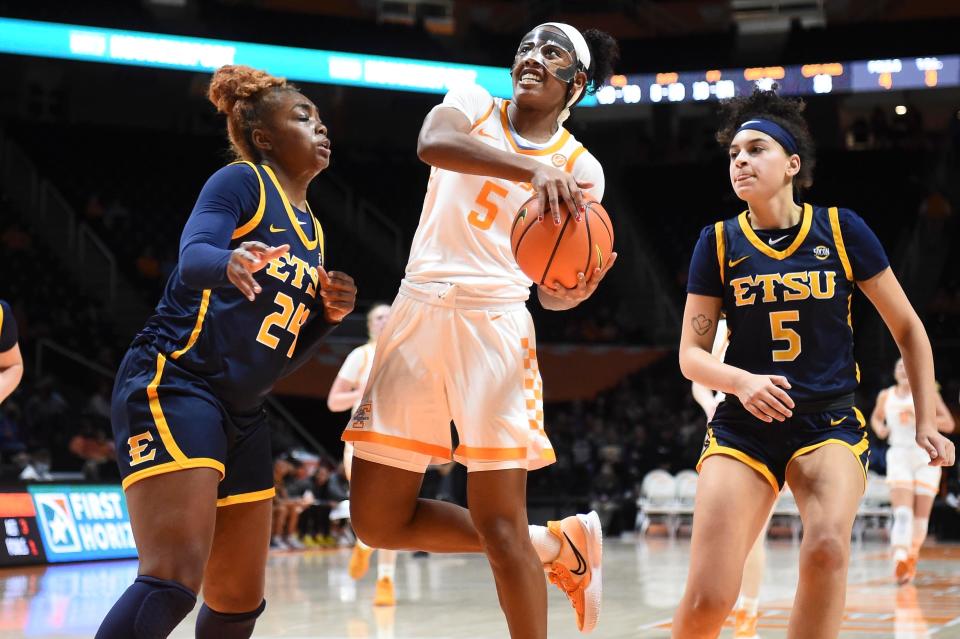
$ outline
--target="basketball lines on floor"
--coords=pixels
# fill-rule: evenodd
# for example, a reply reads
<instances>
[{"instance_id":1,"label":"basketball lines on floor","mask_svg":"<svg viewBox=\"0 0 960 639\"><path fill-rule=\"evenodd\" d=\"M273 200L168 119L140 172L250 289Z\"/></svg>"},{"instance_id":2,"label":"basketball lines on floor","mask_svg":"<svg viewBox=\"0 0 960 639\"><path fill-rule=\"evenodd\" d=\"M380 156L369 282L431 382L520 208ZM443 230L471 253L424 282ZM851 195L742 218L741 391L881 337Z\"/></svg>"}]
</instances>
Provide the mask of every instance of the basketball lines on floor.
<instances>
[{"instance_id":1,"label":"basketball lines on floor","mask_svg":"<svg viewBox=\"0 0 960 639\"><path fill-rule=\"evenodd\" d=\"M853 633L902 638L912 637L960 637L960 575L929 572L921 569L913 583L903 587L897 587L892 578L871 579L849 585L841 633ZM757 626L759 630L787 630L793 601L782 599L765 603L761 608ZM959 556L956 548L934 548L924 552L921 560L936 559L955 559ZM667 619L640 626L639 631L669 631L672 627L672 619ZM868 558L886 562L890 561L884 553L875 553ZM725 628L733 628L732 613L725 624Z\"/></svg>"}]
</instances>

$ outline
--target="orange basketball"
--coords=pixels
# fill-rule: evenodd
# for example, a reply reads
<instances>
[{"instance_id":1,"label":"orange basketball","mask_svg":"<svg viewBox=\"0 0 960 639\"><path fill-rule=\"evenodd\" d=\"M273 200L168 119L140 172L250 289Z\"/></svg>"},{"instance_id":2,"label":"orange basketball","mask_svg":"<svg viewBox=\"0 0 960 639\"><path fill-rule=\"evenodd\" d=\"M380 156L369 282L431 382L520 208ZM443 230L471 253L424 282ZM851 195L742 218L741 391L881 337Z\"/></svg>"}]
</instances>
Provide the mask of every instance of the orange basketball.
<instances>
[{"instance_id":1,"label":"orange basketball","mask_svg":"<svg viewBox=\"0 0 960 639\"><path fill-rule=\"evenodd\" d=\"M552 214L546 213L542 222L538 221L539 211L539 199L535 195L522 205L513 222L511 230L511 245L514 257L523 272L537 284L552 284L555 280L567 288L576 287L578 273L583 273L588 278L593 270L606 264L612 251L614 235L610 218L600 203L593 200L586 200L586 212L579 223L570 213L561 199L560 204L562 211L560 224L555 224Z\"/></svg>"}]
</instances>

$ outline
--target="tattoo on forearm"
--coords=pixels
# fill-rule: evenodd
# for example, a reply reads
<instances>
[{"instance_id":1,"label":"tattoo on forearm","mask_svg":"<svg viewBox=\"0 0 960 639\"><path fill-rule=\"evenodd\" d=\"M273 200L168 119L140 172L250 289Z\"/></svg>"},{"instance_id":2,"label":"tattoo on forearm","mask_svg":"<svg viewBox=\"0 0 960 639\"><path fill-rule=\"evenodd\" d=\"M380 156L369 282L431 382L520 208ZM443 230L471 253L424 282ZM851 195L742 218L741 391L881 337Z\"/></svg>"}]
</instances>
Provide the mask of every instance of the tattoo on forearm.
<instances>
[{"instance_id":1,"label":"tattoo on forearm","mask_svg":"<svg viewBox=\"0 0 960 639\"><path fill-rule=\"evenodd\" d=\"M696 333L701 336L705 335L711 328L714 322L702 314L699 314L691 319L691 324Z\"/></svg>"}]
</instances>

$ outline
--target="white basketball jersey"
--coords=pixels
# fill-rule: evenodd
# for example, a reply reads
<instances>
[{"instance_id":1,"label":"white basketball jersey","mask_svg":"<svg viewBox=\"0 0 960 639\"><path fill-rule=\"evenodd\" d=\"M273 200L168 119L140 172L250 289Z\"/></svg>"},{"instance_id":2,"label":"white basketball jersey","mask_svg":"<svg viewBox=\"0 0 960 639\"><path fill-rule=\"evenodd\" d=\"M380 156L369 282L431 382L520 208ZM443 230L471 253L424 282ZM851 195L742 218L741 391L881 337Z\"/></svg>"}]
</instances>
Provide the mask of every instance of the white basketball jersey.
<instances>
[{"instance_id":1,"label":"white basketball jersey","mask_svg":"<svg viewBox=\"0 0 960 639\"><path fill-rule=\"evenodd\" d=\"M530 184L483 176L465 174L432 167L418 228L414 237L406 270L406 279L414 283L447 282L461 286L477 296L508 300L527 300L532 282L517 266L510 246L510 230L515 214L534 193ZM507 113L508 100L494 98L483 88L472 85L450 91L437 108L454 108L464 114L472 124L470 135L488 145L506 152L527 155L539 161L573 173L578 181L593 183L588 193L599 201L604 193L604 177L600 163L562 126L546 144L538 145L519 137L512 129Z\"/></svg>"},{"instance_id":2,"label":"white basketball jersey","mask_svg":"<svg viewBox=\"0 0 960 639\"><path fill-rule=\"evenodd\" d=\"M896 386L892 386L887 392L884 407L884 413L885 421L890 430L888 441L889 446L908 447L916 447L916 428L914 404L911 392L902 398L896 392Z\"/></svg>"}]
</instances>

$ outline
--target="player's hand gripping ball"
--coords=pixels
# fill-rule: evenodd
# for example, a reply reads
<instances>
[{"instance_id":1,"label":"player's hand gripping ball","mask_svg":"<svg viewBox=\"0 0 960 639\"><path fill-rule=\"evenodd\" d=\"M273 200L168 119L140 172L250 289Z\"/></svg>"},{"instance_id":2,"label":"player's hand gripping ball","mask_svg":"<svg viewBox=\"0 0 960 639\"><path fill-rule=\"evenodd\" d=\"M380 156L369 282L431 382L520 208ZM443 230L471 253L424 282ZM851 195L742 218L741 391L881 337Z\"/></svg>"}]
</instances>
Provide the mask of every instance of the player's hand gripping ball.
<instances>
[{"instance_id":1,"label":"player's hand gripping ball","mask_svg":"<svg viewBox=\"0 0 960 639\"><path fill-rule=\"evenodd\" d=\"M611 258L614 237L613 228L609 216L599 202L588 198L584 202L586 211L578 222L561 199L558 205L561 210L560 223L556 224L552 215L544 214L542 222L538 197L534 196L522 205L513 222L511 230L511 245L514 257L523 272L537 284L553 287L555 281L568 289L578 286L580 273L589 278L596 269L603 270Z\"/></svg>"}]
</instances>

